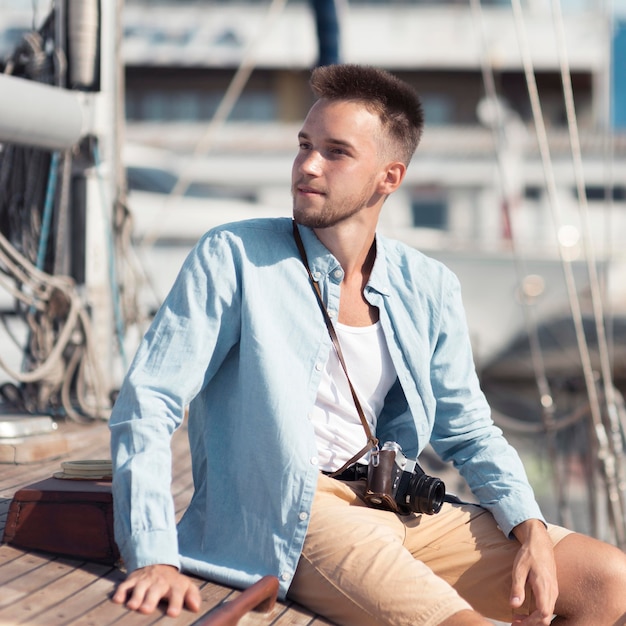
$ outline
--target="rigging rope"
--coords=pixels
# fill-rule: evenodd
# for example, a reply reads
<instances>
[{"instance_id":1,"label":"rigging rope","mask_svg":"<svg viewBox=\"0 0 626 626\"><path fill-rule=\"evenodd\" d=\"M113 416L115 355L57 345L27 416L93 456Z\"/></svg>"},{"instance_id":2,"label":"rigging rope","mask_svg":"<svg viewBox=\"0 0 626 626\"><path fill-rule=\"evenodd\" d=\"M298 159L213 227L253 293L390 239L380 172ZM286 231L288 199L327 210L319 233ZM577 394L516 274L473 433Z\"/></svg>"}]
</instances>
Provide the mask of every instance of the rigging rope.
<instances>
[{"instance_id":1,"label":"rigging rope","mask_svg":"<svg viewBox=\"0 0 626 626\"><path fill-rule=\"evenodd\" d=\"M208 152L215 135L224 125L232 111L256 65L256 55L258 47L265 40L268 32L285 7L287 0L272 0L267 13L257 32L256 36L247 49L231 81L205 131L198 140L192 152L192 159ZM173 201L183 196L189 187L191 181L186 171L181 173L174 187L170 192L161 212L171 210ZM154 244L160 238L155 229L146 233L141 242L142 247L147 247ZM157 216L154 220L155 225L159 221Z\"/></svg>"},{"instance_id":2,"label":"rigging rope","mask_svg":"<svg viewBox=\"0 0 626 626\"><path fill-rule=\"evenodd\" d=\"M553 486L557 501L557 510L559 517L559 523L568 525L571 521L567 517L567 511L565 493L565 483L558 461L556 439L557 431L565 427L564 420L555 421L555 404L547 374L539 337L536 311L523 289L523 279L527 275L526 264L519 251L510 202L505 201L504 206L510 234L510 245L513 256L520 296L520 302L529 343L530 357L540 401L542 424L538 427L531 427L534 432L541 429L547 437L547 448L552 470ZM498 105L499 100L496 87L493 69L487 57L487 39L481 0L470 0L471 7L476 29L481 34L481 71L487 102L493 103L496 116L495 123L490 124L497 160L498 172L503 190L509 199L511 187L502 155L502 150L506 141L506 125L503 113L503 107ZM504 417L499 413L496 417L499 424L504 425ZM506 420L508 425L513 420Z\"/></svg>"},{"instance_id":3,"label":"rigging rope","mask_svg":"<svg viewBox=\"0 0 626 626\"><path fill-rule=\"evenodd\" d=\"M64 231L68 212L71 156L69 151L51 154L44 150L7 144L0 152L0 285L14 300L13 317L24 323L18 336L9 323L7 314L2 313L2 322L9 336L24 357L20 372L8 362L6 349L0 356L0 367L22 385L20 390L8 382L0 387L0 395L31 412L55 412L79 422L107 417L108 407L98 405L106 395L97 357L94 353L90 319L73 279L58 270L67 268L67 251L69 238ZM51 84L63 83L66 64L63 51L53 45L54 13L52 11L39 31L27 32L7 63L4 71L28 79ZM26 341L21 336L22 330L26 335Z\"/></svg>"},{"instance_id":4,"label":"rigging rope","mask_svg":"<svg viewBox=\"0 0 626 626\"><path fill-rule=\"evenodd\" d=\"M107 207L110 206L106 193L104 182L100 174L101 170L101 161L100 154L97 142L94 142L93 151L94 158L98 175L99 189L101 197L101 201L100 206L103 213L103 222L111 227L106 229L106 240L108 248L107 261L108 259L109 281L109 285L112 296L114 319L115 333L124 370L125 372L128 366L124 343L124 323L120 300L120 286L118 282L117 273L113 226L112 220L107 214Z\"/></svg>"},{"instance_id":5,"label":"rigging rope","mask_svg":"<svg viewBox=\"0 0 626 626\"><path fill-rule=\"evenodd\" d=\"M79 350L85 350L85 358L80 360L80 375L84 381L86 370L92 373L90 381L96 398L102 396L96 391L102 388L102 378L96 358L90 350L91 338L90 321L71 279L65 276L52 276L40 270L14 248L2 233L0 233L0 268L14 279L22 288L13 290L14 295L29 307L26 315L36 346L33 362L34 368L25 372L15 371L0 355L0 366L14 379L22 383L39 382L64 370L65 352L73 348L74 354ZM105 407L90 406L85 415L89 417L105 417ZM63 402L63 407L70 418L83 422L83 418L74 410L70 402ZM72 383L72 376L64 373L62 383L66 387ZM82 398L78 399L86 408L89 404ZM52 327L60 328L60 333L52 333Z\"/></svg>"},{"instance_id":6,"label":"rigging rope","mask_svg":"<svg viewBox=\"0 0 626 626\"><path fill-rule=\"evenodd\" d=\"M600 463L607 490L609 511L612 526L616 536L618 546L622 547L626 546L626 529L624 525L624 508L621 502L623 495L618 481L616 461L602 417L598 393L588 346L584 332L581 309L570 260L559 240L558 245L581 362L589 403L593 432L598 449L597 457ZM561 210L543 116L520 1L512 0L512 4L526 81L537 138L554 225L557 233L562 222Z\"/></svg>"},{"instance_id":7,"label":"rigging rope","mask_svg":"<svg viewBox=\"0 0 626 626\"><path fill-rule=\"evenodd\" d=\"M586 255L589 278L591 299L596 332L604 398L607 408L607 415L613 450L617 465L618 484L624 485L624 456L623 433L616 396L604 324L605 317L593 245L590 234L589 210L586 193L582 159L571 79L566 46L563 20L559 0L552 0L553 19L555 23L556 36L570 142L583 235L583 243ZM626 514L626 509L622 508L622 515Z\"/></svg>"}]
</instances>

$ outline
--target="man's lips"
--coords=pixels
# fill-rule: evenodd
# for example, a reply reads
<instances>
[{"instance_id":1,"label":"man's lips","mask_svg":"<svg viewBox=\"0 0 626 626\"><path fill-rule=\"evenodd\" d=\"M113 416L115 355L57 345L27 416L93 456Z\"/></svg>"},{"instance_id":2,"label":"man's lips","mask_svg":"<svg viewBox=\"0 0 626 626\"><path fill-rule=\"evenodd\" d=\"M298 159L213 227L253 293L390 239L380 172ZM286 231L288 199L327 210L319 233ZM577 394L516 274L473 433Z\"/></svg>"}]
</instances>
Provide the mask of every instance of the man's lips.
<instances>
[{"instance_id":1,"label":"man's lips","mask_svg":"<svg viewBox=\"0 0 626 626\"><path fill-rule=\"evenodd\" d=\"M308 195L324 195L324 192L315 188L304 185L299 185L297 186L296 187L297 191L299 194Z\"/></svg>"}]
</instances>

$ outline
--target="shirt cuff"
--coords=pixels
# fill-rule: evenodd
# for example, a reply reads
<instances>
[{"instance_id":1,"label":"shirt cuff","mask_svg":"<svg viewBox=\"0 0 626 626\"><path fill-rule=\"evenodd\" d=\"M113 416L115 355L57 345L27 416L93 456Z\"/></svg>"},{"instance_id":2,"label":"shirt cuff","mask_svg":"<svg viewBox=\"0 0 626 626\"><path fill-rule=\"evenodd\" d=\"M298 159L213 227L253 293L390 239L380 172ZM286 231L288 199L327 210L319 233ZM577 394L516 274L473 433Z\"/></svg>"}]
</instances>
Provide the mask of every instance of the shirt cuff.
<instances>
[{"instance_id":1,"label":"shirt cuff","mask_svg":"<svg viewBox=\"0 0 626 626\"><path fill-rule=\"evenodd\" d=\"M511 531L519 524L530 519L537 519L546 524L546 521L538 505L535 500L526 501L523 506L520 506L521 497L512 495L502 499L494 506L490 508L493 515L499 527L506 536L511 539L516 538Z\"/></svg>"},{"instance_id":2,"label":"shirt cuff","mask_svg":"<svg viewBox=\"0 0 626 626\"><path fill-rule=\"evenodd\" d=\"M159 564L171 565L180 570L180 560L176 533L173 538L171 531L158 530L142 532L134 535L124 546L120 546L120 552L128 573L142 567Z\"/></svg>"}]
</instances>

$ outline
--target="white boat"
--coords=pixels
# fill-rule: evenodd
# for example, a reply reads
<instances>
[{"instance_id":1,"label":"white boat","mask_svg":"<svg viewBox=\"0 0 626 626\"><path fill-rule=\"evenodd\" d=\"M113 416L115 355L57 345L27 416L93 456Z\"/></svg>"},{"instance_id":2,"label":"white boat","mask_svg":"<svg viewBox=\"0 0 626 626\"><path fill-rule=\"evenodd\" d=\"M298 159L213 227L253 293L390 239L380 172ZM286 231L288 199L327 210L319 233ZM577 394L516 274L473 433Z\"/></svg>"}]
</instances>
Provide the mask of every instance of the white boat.
<instances>
[{"instance_id":1,"label":"white boat","mask_svg":"<svg viewBox=\"0 0 626 626\"><path fill-rule=\"evenodd\" d=\"M401 191L388 200L380 232L400 239L447 263L460 277L479 372L494 381L506 372L526 380L528 369L537 382L537 368L528 368L518 337L529 330L545 328L571 314L574 301L586 317L598 276L602 279L606 321L624 316L623 237L626 227L626 139L619 129L610 130L605 97L609 94L610 16L591 9L591 3L564 16L565 32L577 44L569 47L569 76L575 78L584 174L582 189L592 219L587 224L581 217L571 146L572 131L563 122L564 105L557 100L560 57L552 19L540 2L531 4L522 22L532 51L533 75L542 77L547 100L543 112L549 124L544 137L522 96L530 89L511 11L497 3L484 3L482 13L444 1L427 7L419 3L354 4L344 16L344 60L381 65L428 86L425 101L428 122L424 138ZM122 50L115 47L115 36L101 39L103 67L89 78L78 71L90 54L73 56L69 87L15 84L13 76L0 75L0 88L15 94L17 106L9 98L0 101L0 141L33 144L73 158L76 219L81 237L64 239L60 249L82 240L87 251L72 248L75 285L69 290L90 320L81 333L102 367L103 385L87 394L96 397L96 420L122 376L126 362L153 309L160 303L192 243L212 225L256 215L290 215L289 175L301 116L306 108L306 77L316 55L311 17L306 4L291 3L265 21L269 9L281 3L251 3L244 12L235 3L150 5L129 1L123 15L126 36ZM216 88L206 99L215 99L215 92L229 95L242 67L260 69L252 91L244 97L249 109L267 117L279 101L282 119L272 120L190 120L136 119L141 110L196 110L199 100L179 84ZM79 341L40 380L23 384L41 408L59 410L59 385L74 378L65 371ZM122 193L126 173L137 167L162 171L182 193L158 194L145 188ZM29 287L25 303L0 332L3 345L15 334L18 347L33 337L23 319L35 304ZM489 73L498 75L497 89L508 92L511 108L479 106ZM82 9L100 6L103 29L115 28L117 15L112 4L88 1L71 2ZM555 369L583 366L579 344L571 351L553 350ZM126 68L128 122L124 125L117 71L122 61ZM20 369L26 350L4 350ZM0 14L0 27L15 28L19 19ZM97 31L86 16L84 24L93 42ZM622 353L615 349L615 373L621 373ZM16 297L0 291L8 309ZM551 157L545 160L542 142L546 137ZM510 209L511 229L503 218L505 207ZM482 16L487 37L481 39L479 21ZM60 323L47 338L54 345ZM32 21L32 4L27 1L25 14ZM151 149L138 155L135 144ZM570 271L574 286L562 279ZM487 103L501 102L488 93ZM558 184L551 190L549 173Z\"/></svg>"}]
</instances>

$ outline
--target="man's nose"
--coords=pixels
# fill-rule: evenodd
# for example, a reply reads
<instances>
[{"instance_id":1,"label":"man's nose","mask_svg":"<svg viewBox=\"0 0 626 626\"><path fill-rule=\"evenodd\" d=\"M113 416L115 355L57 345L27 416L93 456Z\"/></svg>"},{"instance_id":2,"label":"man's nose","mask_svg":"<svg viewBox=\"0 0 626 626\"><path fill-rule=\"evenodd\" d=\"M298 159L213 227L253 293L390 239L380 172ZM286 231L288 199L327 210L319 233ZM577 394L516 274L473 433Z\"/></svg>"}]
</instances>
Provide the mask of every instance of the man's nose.
<instances>
[{"instance_id":1,"label":"man's nose","mask_svg":"<svg viewBox=\"0 0 626 626\"><path fill-rule=\"evenodd\" d=\"M299 166L301 171L309 175L320 176L322 169L322 159L319 152L313 150L308 152L301 158Z\"/></svg>"}]
</instances>

